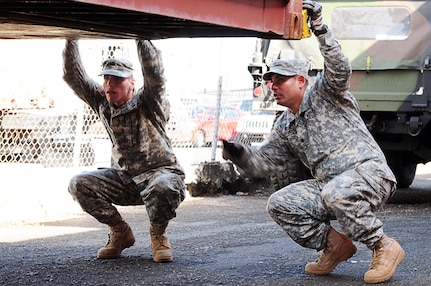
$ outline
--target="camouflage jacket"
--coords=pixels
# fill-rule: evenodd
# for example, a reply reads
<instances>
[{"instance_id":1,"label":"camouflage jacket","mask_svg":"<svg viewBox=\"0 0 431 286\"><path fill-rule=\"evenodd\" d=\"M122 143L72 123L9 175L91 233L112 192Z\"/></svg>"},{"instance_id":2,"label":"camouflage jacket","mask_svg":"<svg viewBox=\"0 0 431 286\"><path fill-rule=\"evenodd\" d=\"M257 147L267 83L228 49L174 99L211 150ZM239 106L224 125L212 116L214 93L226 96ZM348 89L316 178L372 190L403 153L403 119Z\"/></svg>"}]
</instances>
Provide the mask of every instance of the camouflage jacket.
<instances>
[{"instance_id":1,"label":"camouflage jacket","mask_svg":"<svg viewBox=\"0 0 431 286\"><path fill-rule=\"evenodd\" d=\"M63 53L64 63L64 79L78 97L88 104L99 116L107 131L112 143L112 168L125 171L139 184L145 178L144 173L159 168L166 168L184 176L183 168L178 164L172 149L170 140L165 131L165 126L169 118L169 103L166 97L164 71L161 55L151 42L146 40L136 40L138 54L144 76L144 86L139 89L135 89L133 97L123 106L116 108L106 100L102 86L87 75L81 60L77 41L68 40Z\"/></svg>"},{"instance_id":2,"label":"camouflage jacket","mask_svg":"<svg viewBox=\"0 0 431 286\"><path fill-rule=\"evenodd\" d=\"M258 149L244 145L245 153L233 163L238 165L242 171L252 176L260 177L275 173L277 168L281 169L285 161L294 156L298 157L311 171L313 177L322 182L327 182L339 174L347 170L355 169L364 176L371 174L395 182L395 177L386 162L385 156L367 128L360 116L358 103L352 94L348 91L351 72L351 67L338 42L329 29L328 32L318 37L321 53L324 59L325 67L316 80L315 84L306 90L298 112L294 114L287 109L278 119L275 125L273 134L266 144Z\"/></svg>"}]
</instances>

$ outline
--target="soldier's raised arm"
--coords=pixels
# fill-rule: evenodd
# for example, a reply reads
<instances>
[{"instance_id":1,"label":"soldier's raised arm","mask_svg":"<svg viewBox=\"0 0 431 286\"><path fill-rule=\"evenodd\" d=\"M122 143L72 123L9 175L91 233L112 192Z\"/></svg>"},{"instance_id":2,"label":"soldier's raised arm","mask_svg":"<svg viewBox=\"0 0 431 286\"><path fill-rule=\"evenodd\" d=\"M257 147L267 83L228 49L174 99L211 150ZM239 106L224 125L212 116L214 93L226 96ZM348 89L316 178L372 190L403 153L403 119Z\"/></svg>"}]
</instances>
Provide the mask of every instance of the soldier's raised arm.
<instances>
[{"instance_id":1,"label":"soldier's raised arm","mask_svg":"<svg viewBox=\"0 0 431 286\"><path fill-rule=\"evenodd\" d=\"M322 14L322 7L319 3L314 1L304 0L303 3L303 8L308 10L308 14L310 18L310 25L319 43L319 48L324 59L323 82L324 88L333 95L342 97L349 88L350 84L351 68L349 60L343 52L340 45L333 35L327 25L323 23Z\"/></svg>"},{"instance_id":2,"label":"soldier's raised arm","mask_svg":"<svg viewBox=\"0 0 431 286\"><path fill-rule=\"evenodd\" d=\"M156 112L159 116L163 115L167 120L169 117L169 104L166 97L166 80L164 74L164 68L161 53L153 44L151 41L148 40L136 39L138 55L141 64L142 72L144 76L144 85L138 92L145 102L152 108L153 112Z\"/></svg>"},{"instance_id":3,"label":"soldier's raised arm","mask_svg":"<svg viewBox=\"0 0 431 286\"><path fill-rule=\"evenodd\" d=\"M101 85L89 77L85 70L84 66L81 59L78 42L79 41L75 40L67 39L65 45L63 52L63 78L65 81L75 93L76 95L91 106L95 106L99 102L103 100L102 95L99 91Z\"/></svg>"}]
</instances>

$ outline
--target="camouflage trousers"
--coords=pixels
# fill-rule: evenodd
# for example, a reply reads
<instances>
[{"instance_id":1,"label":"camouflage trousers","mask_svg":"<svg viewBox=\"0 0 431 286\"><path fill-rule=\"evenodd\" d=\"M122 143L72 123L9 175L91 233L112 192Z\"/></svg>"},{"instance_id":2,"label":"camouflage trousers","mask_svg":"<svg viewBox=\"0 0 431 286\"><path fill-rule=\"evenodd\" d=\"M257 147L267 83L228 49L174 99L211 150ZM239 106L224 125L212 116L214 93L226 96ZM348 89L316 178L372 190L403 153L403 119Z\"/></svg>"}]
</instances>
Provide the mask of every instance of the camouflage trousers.
<instances>
[{"instance_id":1,"label":"camouflage trousers","mask_svg":"<svg viewBox=\"0 0 431 286\"><path fill-rule=\"evenodd\" d=\"M119 214L114 204L123 206L134 205L145 205L149 220L151 224L164 224L176 216L176 210L185 197L185 188L184 177L166 169L160 169L145 173L145 178L147 178L137 185L128 174L119 170L109 169L100 169L92 171L84 172L73 177L70 181L68 190L72 196L81 206L83 210L93 216L101 223L109 224L111 219Z\"/></svg>"},{"instance_id":2,"label":"camouflage trousers","mask_svg":"<svg viewBox=\"0 0 431 286\"><path fill-rule=\"evenodd\" d=\"M325 247L327 233L330 227L331 220L337 220L343 231L350 239L364 243L368 248L373 249L383 234L383 224L374 213L384 205L395 189L395 183L370 174L366 176L360 174L355 170L349 170L337 176L327 183L323 183L313 179L299 182L289 185L272 194L268 200L267 209L269 214L295 242L302 246L313 249L320 250Z\"/></svg>"}]
</instances>

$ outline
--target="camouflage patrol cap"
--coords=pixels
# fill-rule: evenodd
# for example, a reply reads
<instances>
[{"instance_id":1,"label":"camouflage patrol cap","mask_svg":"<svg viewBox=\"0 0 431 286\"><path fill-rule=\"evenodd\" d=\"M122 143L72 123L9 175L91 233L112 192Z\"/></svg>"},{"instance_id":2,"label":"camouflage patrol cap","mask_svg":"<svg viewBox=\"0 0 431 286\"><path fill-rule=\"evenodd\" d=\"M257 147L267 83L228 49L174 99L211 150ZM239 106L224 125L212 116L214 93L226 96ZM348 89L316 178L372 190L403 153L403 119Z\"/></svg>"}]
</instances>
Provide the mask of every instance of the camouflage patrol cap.
<instances>
[{"instance_id":1,"label":"camouflage patrol cap","mask_svg":"<svg viewBox=\"0 0 431 286\"><path fill-rule=\"evenodd\" d=\"M277 74L287 76L302 75L309 81L308 68L308 64L305 60L297 58L292 58L290 59L279 59L274 61L271 65L269 71L264 74L263 77L264 80L270 80L273 74Z\"/></svg>"},{"instance_id":2,"label":"camouflage patrol cap","mask_svg":"<svg viewBox=\"0 0 431 286\"><path fill-rule=\"evenodd\" d=\"M110 75L118 77L127 78L131 76L133 72L132 64L129 60L121 58L112 58L105 60L102 65L102 70L100 74L98 75Z\"/></svg>"}]
</instances>

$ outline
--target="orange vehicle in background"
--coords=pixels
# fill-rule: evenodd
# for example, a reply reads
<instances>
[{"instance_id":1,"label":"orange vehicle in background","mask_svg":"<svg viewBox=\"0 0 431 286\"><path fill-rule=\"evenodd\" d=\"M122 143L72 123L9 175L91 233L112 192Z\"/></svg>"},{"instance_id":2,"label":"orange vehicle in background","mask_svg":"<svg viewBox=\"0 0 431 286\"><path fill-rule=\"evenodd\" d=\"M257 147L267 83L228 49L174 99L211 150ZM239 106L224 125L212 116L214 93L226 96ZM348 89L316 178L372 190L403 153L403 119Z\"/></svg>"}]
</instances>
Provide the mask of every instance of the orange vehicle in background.
<instances>
[{"instance_id":1,"label":"orange vehicle in background","mask_svg":"<svg viewBox=\"0 0 431 286\"><path fill-rule=\"evenodd\" d=\"M205 107L199 106L198 108L201 112L191 116L192 121L194 125L190 142L196 147L202 147L209 146L213 139L216 127L217 109L215 106L209 106ZM220 112L218 124L217 140L231 140L236 139L237 134L236 132L238 121L246 114L238 108L228 106L220 107Z\"/></svg>"}]
</instances>

